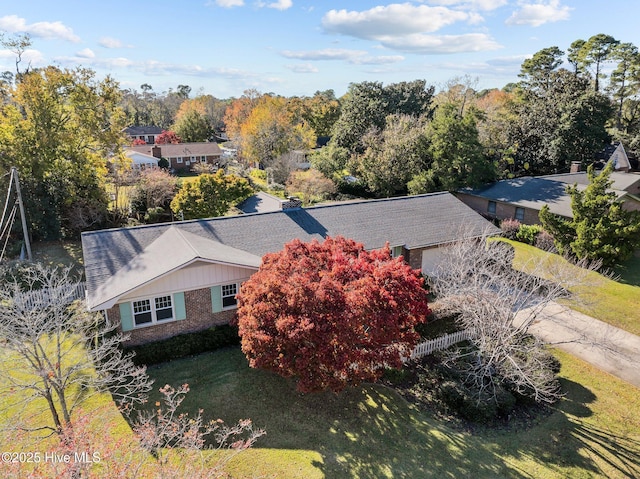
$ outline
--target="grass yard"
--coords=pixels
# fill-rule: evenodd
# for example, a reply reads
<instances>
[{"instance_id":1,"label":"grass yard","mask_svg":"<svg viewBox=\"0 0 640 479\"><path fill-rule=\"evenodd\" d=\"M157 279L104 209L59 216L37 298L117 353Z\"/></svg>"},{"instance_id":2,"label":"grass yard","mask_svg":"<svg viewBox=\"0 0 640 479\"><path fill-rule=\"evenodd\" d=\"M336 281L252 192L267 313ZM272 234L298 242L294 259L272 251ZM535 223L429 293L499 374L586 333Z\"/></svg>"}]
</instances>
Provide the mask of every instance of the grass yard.
<instances>
[{"instance_id":1,"label":"grass yard","mask_svg":"<svg viewBox=\"0 0 640 479\"><path fill-rule=\"evenodd\" d=\"M79 240L66 240L62 241L38 242L32 245L33 258L35 262L41 263L49 267L65 267L70 266L74 274L84 277L83 259L81 241Z\"/></svg>"},{"instance_id":2,"label":"grass yard","mask_svg":"<svg viewBox=\"0 0 640 479\"><path fill-rule=\"evenodd\" d=\"M564 353L558 352L563 365L561 376L566 396L550 416L539 420L525 430L467 432L452 429L408 403L393 390L377 385L368 385L336 394L303 395L296 392L292 382L267 372L250 369L239 348L230 348L153 367L149 371L157 385L189 383L191 391L183 404L186 410L195 411L202 407L210 419L220 417L229 423L244 418L251 418L256 426L266 428L267 435L259 439L255 447L233 459L227 469L235 478L256 477L293 478L429 478L463 477L486 478L586 478L597 477L618 478L640 476L640 395L636 389Z\"/></svg>"},{"instance_id":3,"label":"grass yard","mask_svg":"<svg viewBox=\"0 0 640 479\"><path fill-rule=\"evenodd\" d=\"M576 293L576 298L566 302L571 308L634 334L640 335L640 311L638 307L640 295L640 286L619 282L592 271L588 276L588 284L574 288L571 292ZM521 267L532 257L541 257L548 261L563 261L560 257L547 253L529 245L514 241L505 240L515 248L516 254L514 264ZM625 264L626 278L640 277L640 260L635 259Z\"/></svg>"},{"instance_id":4,"label":"grass yard","mask_svg":"<svg viewBox=\"0 0 640 479\"><path fill-rule=\"evenodd\" d=\"M620 277L619 281L623 283L636 286L640 286L640 256L634 256L623 264L616 267L614 273Z\"/></svg>"}]
</instances>

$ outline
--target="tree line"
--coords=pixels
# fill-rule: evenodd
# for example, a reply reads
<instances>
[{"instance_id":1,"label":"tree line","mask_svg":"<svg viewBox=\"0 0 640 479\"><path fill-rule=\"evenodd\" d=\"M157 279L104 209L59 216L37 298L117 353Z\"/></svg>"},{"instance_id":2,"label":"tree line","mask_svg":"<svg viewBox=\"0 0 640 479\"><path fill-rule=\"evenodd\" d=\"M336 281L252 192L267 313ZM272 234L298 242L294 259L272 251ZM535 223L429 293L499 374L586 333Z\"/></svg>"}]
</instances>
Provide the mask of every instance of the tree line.
<instances>
[{"instance_id":1,"label":"tree line","mask_svg":"<svg viewBox=\"0 0 640 479\"><path fill-rule=\"evenodd\" d=\"M229 137L241 163L268 171L267 180L278 185L293 182L300 191L321 185L326 194L380 197L473 187L501 178L566 172L574 160L588 166L597 152L613 140L623 141L628 152L640 151L640 55L636 46L600 33L587 40L576 40L564 51L555 46L542 49L521 64L520 81L498 89L478 90L472 77L454 78L438 91L424 79L388 84L372 81L351 84L345 94L338 98L332 90L320 91L309 97L289 97L249 90L237 98L219 99L199 91L195 96L187 84L158 94L146 83L137 89L121 89L113 78L98 79L92 70L81 68L71 70L50 66L38 69L22 67L21 55L31 43L28 36L10 39L2 37L2 44L16 54L16 73L4 72L0 79L0 169L4 172L17 165L23 182L32 235L38 240L77 236L81 230L111 226L123 219L111 215L106 186L114 181L108 165L130 142L122 132L126 126L156 125L171 132L171 141L211 141L215 135ZM291 151L308 152L315 174L289 179L297 161Z\"/></svg>"}]
</instances>

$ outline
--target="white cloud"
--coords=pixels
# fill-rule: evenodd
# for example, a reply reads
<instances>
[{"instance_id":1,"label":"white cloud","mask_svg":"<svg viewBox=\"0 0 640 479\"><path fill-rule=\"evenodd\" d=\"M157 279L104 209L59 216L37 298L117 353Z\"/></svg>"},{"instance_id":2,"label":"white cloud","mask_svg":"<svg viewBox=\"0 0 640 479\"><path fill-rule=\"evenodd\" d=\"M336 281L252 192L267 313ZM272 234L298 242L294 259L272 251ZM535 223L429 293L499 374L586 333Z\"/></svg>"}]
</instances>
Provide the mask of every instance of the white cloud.
<instances>
[{"instance_id":1,"label":"white cloud","mask_svg":"<svg viewBox=\"0 0 640 479\"><path fill-rule=\"evenodd\" d=\"M122 48L124 47L124 44L119 40L114 38L108 37L104 37L99 40L99 45L105 48L111 49Z\"/></svg>"},{"instance_id":2,"label":"white cloud","mask_svg":"<svg viewBox=\"0 0 640 479\"><path fill-rule=\"evenodd\" d=\"M514 56L502 57L497 57L486 61L489 64L498 67L511 67L516 69L518 72L524 60L531 57L531 55L512 55Z\"/></svg>"},{"instance_id":3,"label":"white cloud","mask_svg":"<svg viewBox=\"0 0 640 479\"><path fill-rule=\"evenodd\" d=\"M322 49L324 50L304 51L284 51L280 53L286 58L310 61L344 61L353 64L377 65L395 63L403 61L404 57L399 55L387 56L370 56L367 51L359 50L335 49Z\"/></svg>"},{"instance_id":4,"label":"white cloud","mask_svg":"<svg viewBox=\"0 0 640 479\"><path fill-rule=\"evenodd\" d=\"M221 7L225 8L240 7L244 5L244 0L216 0L212 3L214 4ZM209 1L207 5L211 5L211 1L210 3Z\"/></svg>"},{"instance_id":5,"label":"white cloud","mask_svg":"<svg viewBox=\"0 0 640 479\"><path fill-rule=\"evenodd\" d=\"M74 42L79 42L80 38L74 34L72 29L66 26L61 22L39 22L27 24L25 19L14 15L0 17L0 29L10 33L26 33L32 36L47 39L59 39Z\"/></svg>"},{"instance_id":6,"label":"white cloud","mask_svg":"<svg viewBox=\"0 0 640 479\"><path fill-rule=\"evenodd\" d=\"M367 51L358 50L336 49L322 49L324 50L302 51L289 51L289 50L281 52L282 55L287 58L311 61L336 60L344 60L349 61L355 58L367 55Z\"/></svg>"},{"instance_id":7,"label":"white cloud","mask_svg":"<svg viewBox=\"0 0 640 479\"><path fill-rule=\"evenodd\" d=\"M295 73L316 73L320 70L311 64L307 63L303 64L287 65L284 67Z\"/></svg>"},{"instance_id":8,"label":"white cloud","mask_svg":"<svg viewBox=\"0 0 640 479\"><path fill-rule=\"evenodd\" d=\"M279 10L287 10L293 6L293 0L276 0L271 2L267 2L259 0L254 3L254 5L259 8L271 8ZM217 6L225 8L241 7L245 5L245 0L208 0L206 4L208 6Z\"/></svg>"},{"instance_id":9,"label":"white cloud","mask_svg":"<svg viewBox=\"0 0 640 479\"><path fill-rule=\"evenodd\" d=\"M276 0L276 1L269 3L262 2L260 1L255 4L259 7L264 7L271 8L279 10L285 10L291 8L293 4L292 0Z\"/></svg>"},{"instance_id":10,"label":"white cloud","mask_svg":"<svg viewBox=\"0 0 640 479\"><path fill-rule=\"evenodd\" d=\"M410 34L410 35L395 37L382 37L378 39L384 47L411 53L430 54L445 54L494 50L501 48L501 45L496 42L487 35L483 34L441 35Z\"/></svg>"},{"instance_id":11,"label":"white cloud","mask_svg":"<svg viewBox=\"0 0 640 479\"><path fill-rule=\"evenodd\" d=\"M429 32L434 32L455 22L469 20L469 14L461 11L452 10L442 7L431 7L424 5L417 6L407 3L402 4L392 4L385 6L378 6L366 11L331 10L322 18L322 25L326 31L366 39L376 39L381 36L396 35L405 35L410 33Z\"/></svg>"},{"instance_id":12,"label":"white cloud","mask_svg":"<svg viewBox=\"0 0 640 479\"><path fill-rule=\"evenodd\" d=\"M550 0L545 2L538 2L531 4L520 4L520 9L514 12L506 21L506 25L529 25L535 27L540 26L546 23L559 21L568 19L572 8L560 5L559 0Z\"/></svg>"},{"instance_id":13,"label":"white cloud","mask_svg":"<svg viewBox=\"0 0 640 479\"><path fill-rule=\"evenodd\" d=\"M397 63L402 61L406 58L398 54L391 56L378 56L364 57L359 59L355 59L352 63L366 65L381 65L392 64Z\"/></svg>"},{"instance_id":14,"label":"white cloud","mask_svg":"<svg viewBox=\"0 0 640 479\"><path fill-rule=\"evenodd\" d=\"M460 10L454 10L440 6L415 5L408 3L374 7L365 11L330 10L323 18L322 24L326 32L342 34L362 39L378 41L384 47L404 52L427 54L468 52L494 50L502 47L487 34L435 35L430 34L454 23L463 21L472 24L482 22L483 18L476 12L467 12ZM444 0L438 3L482 5L486 8L500 6L504 0L484 0L464 1Z\"/></svg>"},{"instance_id":15,"label":"white cloud","mask_svg":"<svg viewBox=\"0 0 640 479\"><path fill-rule=\"evenodd\" d=\"M466 9L488 11L494 10L507 4L509 0L428 0L427 3L440 6L455 6Z\"/></svg>"},{"instance_id":16,"label":"white cloud","mask_svg":"<svg viewBox=\"0 0 640 479\"><path fill-rule=\"evenodd\" d=\"M91 49L87 48L84 49L76 53L76 57L77 56L81 58L85 58L90 59L95 58L95 54Z\"/></svg>"},{"instance_id":17,"label":"white cloud","mask_svg":"<svg viewBox=\"0 0 640 479\"><path fill-rule=\"evenodd\" d=\"M46 64L44 56L40 51L33 49L28 49L23 52L22 57L21 70L25 70L25 65L29 65L35 67L43 66ZM4 70L15 71L15 61L16 57L15 53L8 50L0 50L0 60L8 60L7 64L0 69Z\"/></svg>"}]
</instances>

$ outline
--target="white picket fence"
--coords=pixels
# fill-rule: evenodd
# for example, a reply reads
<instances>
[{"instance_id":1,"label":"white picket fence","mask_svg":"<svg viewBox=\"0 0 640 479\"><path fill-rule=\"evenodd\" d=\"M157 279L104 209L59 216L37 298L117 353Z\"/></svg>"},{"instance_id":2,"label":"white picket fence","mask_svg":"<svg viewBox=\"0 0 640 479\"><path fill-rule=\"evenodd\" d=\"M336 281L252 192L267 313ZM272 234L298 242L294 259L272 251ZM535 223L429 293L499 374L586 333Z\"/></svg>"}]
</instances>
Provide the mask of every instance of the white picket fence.
<instances>
[{"instance_id":1,"label":"white picket fence","mask_svg":"<svg viewBox=\"0 0 640 479\"><path fill-rule=\"evenodd\" d=\"M434 352L446 349L455 344L469 339L473 337L473 332L470 330L463 330L453 333L444 335L434 339L418 344L413 350L410 356L410 360L415 360L433 353Z\"/></svg>"},{"instance_id":2,"label":"white picket fence","mask_svg":"<svg viewBox=\"0 0 640 479\"><path fill-rule=\"evenodd\" d=\"M60 291L52 291L46 288L24 292L14 295L14 300L19 301L28 308L32 309L47 302L51 296L58 297L63 296L71 302L78 299L85 299L86 286L84 282L82 282L77 284L74 290L69 293L65 291L63 295Z\"/></svg>"}]
</instances>

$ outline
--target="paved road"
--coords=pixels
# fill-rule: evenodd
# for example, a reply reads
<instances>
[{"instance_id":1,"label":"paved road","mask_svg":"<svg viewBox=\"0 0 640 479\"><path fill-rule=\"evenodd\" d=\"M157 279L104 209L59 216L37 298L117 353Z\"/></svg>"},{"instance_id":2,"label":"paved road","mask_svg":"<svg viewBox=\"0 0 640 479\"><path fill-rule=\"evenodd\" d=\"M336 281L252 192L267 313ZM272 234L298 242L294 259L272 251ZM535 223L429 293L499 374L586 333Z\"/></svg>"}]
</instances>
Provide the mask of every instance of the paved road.
<instances>
[{"instance_id":1,"label":"paved road","mask_svg":"<svg viewBox=\"0 0 640 479\"><path fill-rule=\"evenodd\" d=\"M594 365L600 369L618 377L640 388L640 337L558 304L553 303L546 307L530 327L530 332L548 343L566 351Z\"/></svg>"}]
</instances>

